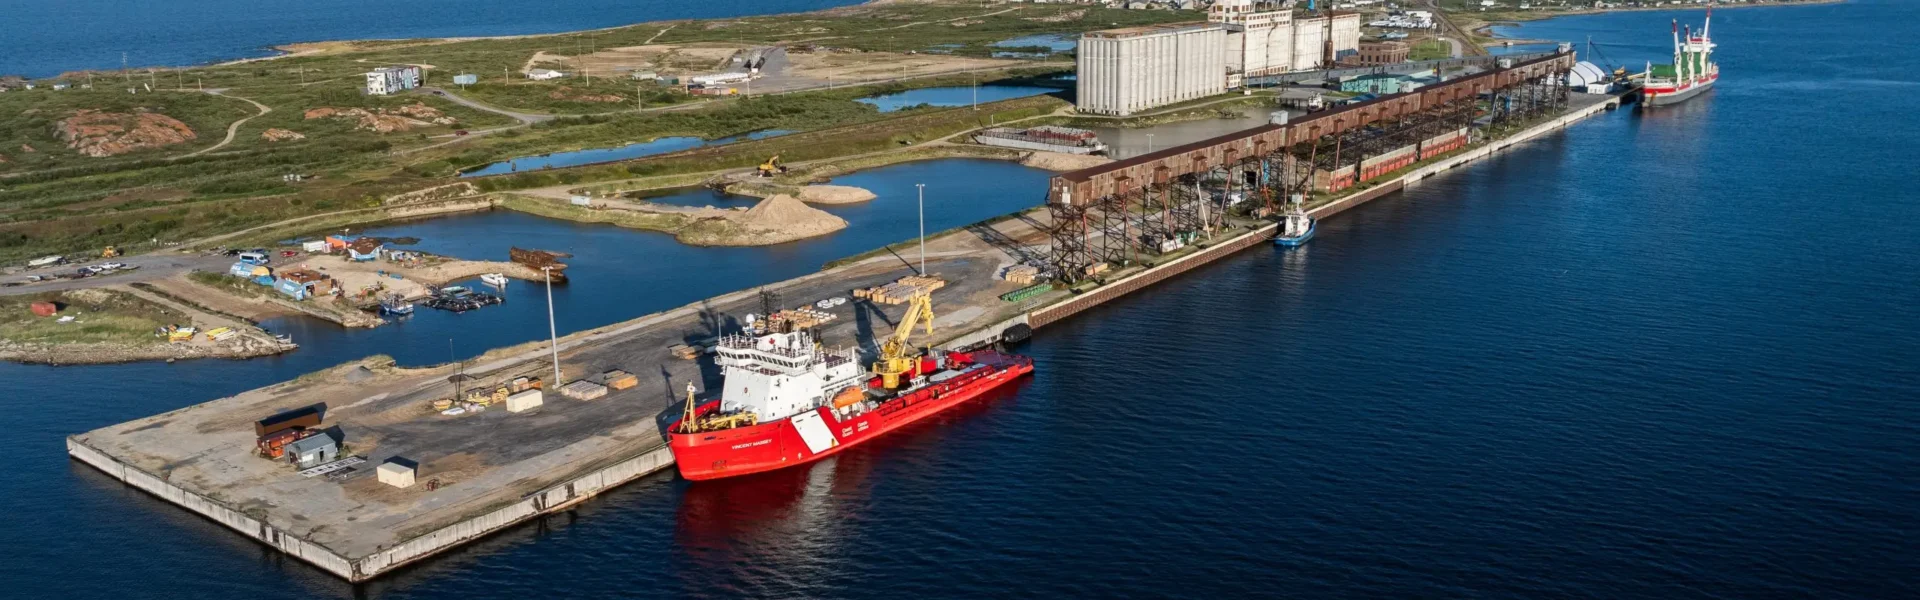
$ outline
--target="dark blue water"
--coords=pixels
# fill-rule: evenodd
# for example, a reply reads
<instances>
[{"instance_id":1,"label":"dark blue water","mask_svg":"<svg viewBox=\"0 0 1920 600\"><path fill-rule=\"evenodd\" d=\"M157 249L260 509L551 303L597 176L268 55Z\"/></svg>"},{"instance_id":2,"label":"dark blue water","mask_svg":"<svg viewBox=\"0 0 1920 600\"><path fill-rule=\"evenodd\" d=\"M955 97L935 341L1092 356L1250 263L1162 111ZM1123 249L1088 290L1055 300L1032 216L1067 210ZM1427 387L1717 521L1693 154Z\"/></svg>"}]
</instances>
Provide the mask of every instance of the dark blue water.
<instances>
[{"instance_id":1,"label":"dark blue water","mask_svg":"<svg viewBox=\"0 0 1920 600\"><path fill-rule=\"evenodd\" d=\"M466 177L501 174L527 170L568 167L624 160L746 140L757 140L792 133L786 130L761 130L742 135L706 140L698 137L686 136L665 137L611 148L586 149L515 158L462 172L461 176Z\"/></svg>"},{"instance_id":2,"label":"dark blue water","mask_svg":"<svg viewBox=\"0 0 1920 600\"><path fill-rule=\"evenodd\" d=\"M13 463L0 473L0 579L16 597L1003 597L1137 597L1914 598L1920 583L1912 541L1920 536L1920 306L1920 196L1907 187L1915 164L1905 150L1920 129L1909 119L1920 59L1901 50L1920 17L1913 5L1888 1L1819 7L1725 11L1715 24L1724 77L1715 92L1670 111L1612 113L1329 220L1309 248L1285 253L1258 248L1046 329L1026 348L1042 369L1020 389L812 467L748 480L694 485L661 475L366 586L355 589L61 458L60 436L201 401L287 377L269 361L61 369L0 366L10 393L0 407L0 447ZM1665 12L1571 18L1554 26L1665 32Z\"/></svg>"},{"instance_id":3,"label":"dark blue water","mask_svg":"<svg viewBox=\"0 0 1920 600\"><path fill-rule=\"evenodd\" d=\"M1013 85L965 86L921 88L890 94L861 98L856 101L877 106L881 112L892 112L920 106L947 107L969 106L981 103L1060 92L1059 88Z\"/></svg>"},{"instance_id":4,"label":"dark blue water","mask_svg":"<svg viewBox=\"0 0 1920 600\"><path fill-rule=\"evenodd\" d=\"M179 66L270 55L272 46L303 41L509 35L562 32L674 19L713 18L806 11L858 3L846 0L722 0L718 2L676 2L664 0L570 0L534 3L499 0L412 0L402 5L378 0L167 0L136 2L119 0L0 0L0 73L47 77L69 70L121 68L123 52L131 66Z\"/></svg>"}]
</instances>

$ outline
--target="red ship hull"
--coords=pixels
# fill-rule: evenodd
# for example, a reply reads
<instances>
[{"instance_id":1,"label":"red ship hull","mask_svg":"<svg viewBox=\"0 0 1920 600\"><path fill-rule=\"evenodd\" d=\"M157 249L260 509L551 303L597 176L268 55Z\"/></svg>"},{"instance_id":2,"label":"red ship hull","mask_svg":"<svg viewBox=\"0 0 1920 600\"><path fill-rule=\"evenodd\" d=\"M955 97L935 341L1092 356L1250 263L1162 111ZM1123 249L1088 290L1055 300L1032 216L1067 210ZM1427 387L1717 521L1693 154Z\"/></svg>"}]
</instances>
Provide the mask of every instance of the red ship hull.
<instances>
[{"instance_id":1,"label":"red ship hull","mask_svg":"<svg viewBox=\"0 0 1920 600\"><path fill-rule=\"evenodd\" d=\"M669 433L669 440L680 474L690 480L707 480L747 475L811 463L966 402L1011 383L1033 371L1032 361L1024 357L985 352L964 356L968 366L978 365L982 368L964 370L953 378L891 397L876 408L859 415L843 419L828 405L787 419L745 427L689 434ZM697 414L704 415L718 408L718 400L699 407ZM681 424L677 420L668 431L679 432Z\"/></svg>"}]
</instances>

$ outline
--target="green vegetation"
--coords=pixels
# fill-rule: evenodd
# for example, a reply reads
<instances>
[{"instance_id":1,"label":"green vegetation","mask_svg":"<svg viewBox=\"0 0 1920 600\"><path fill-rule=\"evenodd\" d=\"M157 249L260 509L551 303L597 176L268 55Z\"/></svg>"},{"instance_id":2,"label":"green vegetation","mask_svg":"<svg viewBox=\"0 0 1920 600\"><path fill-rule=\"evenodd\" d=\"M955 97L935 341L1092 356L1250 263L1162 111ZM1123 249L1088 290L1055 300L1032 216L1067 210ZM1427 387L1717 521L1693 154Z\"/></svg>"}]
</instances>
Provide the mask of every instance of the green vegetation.
<instances>
[{"instance_id":1,"label":"green vegetation","mask_svg":"<svg viewBox=\"0 0 1920 600\"><path fill-rule=\"evenodd\" d=\"M1041 98L965 111L924 108L884 114L853 100L861 96L959 82L970 77L921 77L895 83L744 98L698 99L662 86L618 77L537 81L509 77L533 65L568 69L567 58L595 53L593 60L620 60L621 49L650 44L797 44L846 58L877 51L990 55L991 43L1022 36L1196 19L1197 13L1040 5L941 3L858 6L806 14L645 24L577 34L455 41L411 40L301 44L292 56L271 60L155 71L129 95L121 73L68 74L69 90L18 90L0 98L0 263L115 244L138 252L296 218L378 207L383 197L453 181L458 169L525 155L615 145L674 135L716 138L773 128L799 131L832 130L830 135L801 134L626 163L481 180L490 190L688 174L751 166L777 152L789 161L839 157L945 137L972 127L1042 114L1065 105L1059 99ZM187 143L102 157L82 156L55 137L53 124L84 108L133 114L143 110L178 119L195 133ZM424 90L380 98L362 94L363 73L373 66L423 64L428 85L448 86L454 73L478 73L484 80L463 92L471 99L515 112L567 115L529 127L506 115L470 108ZM357 117L307 117L314 108L357 109L388 115L418 103L454 120L450 123L409 124L405 131L368 131ZM1058 72L1063 62L1000 75L1018 77ZM296 132L305 139L269 141L261 135L270 128ZM194 155L223 141L228 126L243 118L231 143ZM253 101L272 109L262 116ZM635 112L636 99L649 110Z\"/></svg>"},{"instance_id":2,"label":"green vegetation","mask_svg":"<svg viewBox=\"0 0 1920 600\"><path fill-rule=\"evenodd\" d=\"M1447 42L1437 39L1429 39L1414 43L1411 47L1408 59L1413 61L1443 59L1451 57L1451 46Z\"/></svg>"},{"instance_id":3,"label":"green vegetation","mask_svg":"<svg viewBox=\"0 0 1920 600\"><path fill-rule=\"evenodd\" d=\"M1063 101L1045 95L983 104L977 111L970 108L918 109L900 117L809 132L703 148L626 162L559 170L527 172L506 176L485 178L476 182L483 190L492 191L576 184L751 167L776 154L789 163L882 151L946 137L975 128L1050 113L1066 105ZM788 96L744 99L739 104L783 103ZM793 118L804 118L806 113L795 113ZM774 109L768 114L779 114L782 110Z\"/></svg>"},{"instance_id":4,"label":"green vegetation","mask_svg":"<svg viewBox=\"0 0 1920 600\"><path fill-rule=\"evenodd\" d=\"M97 343L162 344L166 341L154 333L166 324L185 322L185 316L129 294L105 289L89 289L13 296L0 296L0 339L18 343ZM52 302L62 307L54 317L39 317L30 312L29 305L34 302ZM57 322L63 316L73 316L75 320L65 323Z\"/></svg>"}]
</instances>

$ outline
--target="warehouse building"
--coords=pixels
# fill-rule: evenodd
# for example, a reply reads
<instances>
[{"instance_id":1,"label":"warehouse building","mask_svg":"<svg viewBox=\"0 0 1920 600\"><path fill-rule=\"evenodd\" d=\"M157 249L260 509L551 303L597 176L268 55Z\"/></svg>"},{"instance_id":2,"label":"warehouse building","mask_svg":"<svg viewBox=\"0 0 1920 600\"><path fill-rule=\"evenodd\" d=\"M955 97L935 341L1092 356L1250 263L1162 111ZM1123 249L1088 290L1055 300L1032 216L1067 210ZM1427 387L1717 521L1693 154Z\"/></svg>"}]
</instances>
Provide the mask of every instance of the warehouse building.
<instances>
[{"instance_id":1,"label":"warehouse building","mask_svg":"<svg viewBox=\"0 0 1920 600\"><path fill-rule=\"evenodd\" d=\"M1214 22L1157 25L1083 33L1079 43L1077 71L1077 109L1086 113L1123 116L1147 109L1223 93L1226 89L1226 28Z\"/></svg>"},{"instance_id":2,"label":"warehouse building","mask_svg":"<svg viewBox=\"0 0 1920 600\"><path fill-rule=\"evenodd\" d=\"M379 68L365 74L366 78L366 93L373 95L387 95L419 87L422 81L421 68L417 66L405 66L401 67L387 67Z\"/></svg>"}]
</instances>

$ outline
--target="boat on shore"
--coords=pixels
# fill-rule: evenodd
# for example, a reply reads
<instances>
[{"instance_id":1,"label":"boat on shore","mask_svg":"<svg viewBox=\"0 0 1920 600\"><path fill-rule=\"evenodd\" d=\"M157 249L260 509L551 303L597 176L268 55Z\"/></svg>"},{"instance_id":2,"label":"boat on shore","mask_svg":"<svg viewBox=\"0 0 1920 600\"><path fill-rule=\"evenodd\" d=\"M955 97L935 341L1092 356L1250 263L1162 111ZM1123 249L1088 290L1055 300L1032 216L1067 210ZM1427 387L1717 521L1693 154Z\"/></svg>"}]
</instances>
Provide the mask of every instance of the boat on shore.
<instances>
[{"instance_id":1,"label":"boat on shore","mask_svg":"<svg viewBox=\"0 0 1920 600\"><path fill-rule=\"evenodd\" d=\"M721 398L700 405L690 382L684 415L669 427L669 440L680 474L690 480L708 480L760 473L814 462L1007 386L1033 370L1031 358L992 351L964 352L931 351L914 357L904 354L905 338L922 319L930 330L932 315L927 295L916 296L892 337L882 344L881 357L869 374L860 371L855 348L824 349L804 330L723 336L716 347L716 363L725 372Z\"/></svg>"},{"instance_id":2,"label":"boat on shore","mask_svg":"<svg viewBox=\"0 0 1920 600\"><path fill-rule=\"evenodd\" d=\"M1718 66L1711 58L1715 46L1709 35L1712 8L1709 4L1702 28L1697 32L1681 26L1676 20L1673 24L1673 63L1658 65L1649 63L1641 97L1643 107L1672 105L1691 99L1712 88L1718 78Z\"/></svg>"},{"instance_id":3,"label":"boat on shore","mask_svg":"<svg viewBox=\"0 0 1920 600\"><path fill-rule=\"evenodd\" d=\"M1296 194L1290 198L1287 210L1282 215L1279 229L1274 240L1275 246L1288 247L1297 247L1303 245L1312 239L1317 229L1317 221L1304 211L1300 195Z\"/></svg>"}]
</instances>

